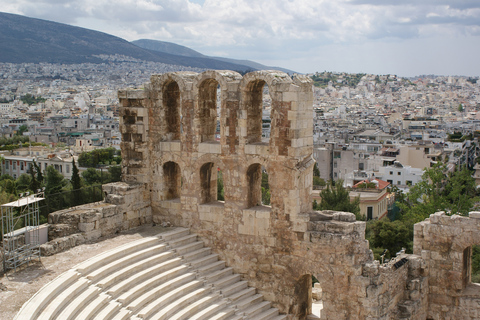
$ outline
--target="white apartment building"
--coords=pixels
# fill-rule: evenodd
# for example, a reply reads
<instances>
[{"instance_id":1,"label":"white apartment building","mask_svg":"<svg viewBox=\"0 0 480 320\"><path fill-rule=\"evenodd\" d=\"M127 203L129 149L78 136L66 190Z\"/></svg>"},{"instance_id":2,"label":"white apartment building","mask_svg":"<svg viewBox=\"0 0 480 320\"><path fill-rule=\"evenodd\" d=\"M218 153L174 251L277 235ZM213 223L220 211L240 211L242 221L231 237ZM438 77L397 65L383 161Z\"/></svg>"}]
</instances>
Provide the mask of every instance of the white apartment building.
<instances>
[{"instance_id":1,"label":"white apartment building","mask_svg":"<svg viewBox=\"0 0 480 320\"><path fill-rule=\"evenodd\" d=\"M418 168L414 168L410 166L403 166L399 161L395 161L393 165L386 166L384 167L380 167L377 175L379 178L388 182L393 186L397 186L401 191L408 192L410 187L421 181L424 170Z\"/></svg>"}]
</instances>

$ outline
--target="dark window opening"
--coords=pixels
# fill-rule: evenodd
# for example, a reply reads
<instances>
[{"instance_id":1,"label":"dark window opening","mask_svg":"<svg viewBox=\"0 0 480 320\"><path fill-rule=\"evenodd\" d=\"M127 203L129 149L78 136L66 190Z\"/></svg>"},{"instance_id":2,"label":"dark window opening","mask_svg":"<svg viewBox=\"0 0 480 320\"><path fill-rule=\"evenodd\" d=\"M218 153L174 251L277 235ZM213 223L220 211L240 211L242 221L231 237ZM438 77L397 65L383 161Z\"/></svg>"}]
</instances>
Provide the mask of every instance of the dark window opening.
<instances>
[{"instance_id":1,"label":"dark window opening","mask_svg":"<svg viewBox=\"0 0 480 320\"><path fill-rule=\"evenodd\" d=\"M210 162L203 165L200 169L201 196L201 204L213 202L217 200L217 194L218 190L217 185L217 173L214 169L214 163Z\"/></svg>"},{"instance_id":2,"label":"dark window opening","mask_svg":"<svg viewBox=\"0 0 480 320\"><path fill-rule=\"evenodd\" d=\"M172 81L165 85L163 96L163 103L165 108L166 134L167 132L166 139L167 141L178 140L180 139L180 91L179 87L177 83Z\"/></svg>"},{"instance_id":3,"label":"dark window opening","mask_svg":"<svg viewBox=\"0 0 480 320\"><path fill-rule=\"evenodd\" d=\"M166 188L165 192L165 196L167 200L179 198L180 197L181 183L181 176L180 169L179 165L174 162L166 162L163 166L163 171L165 187Z\"/></svg>"},{"instance_id":4,"label":"dark window opening","mask_svg":"<svg viewBox=\"0 0 480 320\"><path fill-rule=\"evenodd\" d=\"M199 120L200 142L216 141L217 124L219 121L217 106L217 90L219 85L217 81L213 79L208 79L203 81L199 89Z\"/></svg>"}]
</instances>

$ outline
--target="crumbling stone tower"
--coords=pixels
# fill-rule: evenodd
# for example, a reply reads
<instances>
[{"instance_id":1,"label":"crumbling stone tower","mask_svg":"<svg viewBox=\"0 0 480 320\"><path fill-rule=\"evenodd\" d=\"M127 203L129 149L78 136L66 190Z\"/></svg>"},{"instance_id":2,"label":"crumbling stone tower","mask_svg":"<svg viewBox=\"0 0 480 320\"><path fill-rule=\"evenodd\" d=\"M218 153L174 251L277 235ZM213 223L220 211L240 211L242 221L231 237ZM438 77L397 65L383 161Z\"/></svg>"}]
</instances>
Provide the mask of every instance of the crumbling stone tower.
<instances>
[{"instance_id":1,"label":"crumbling stone tower","mask_svg":"<svg viewBox=\"0 0 480 320\"><path fill-rule=\"evenodd\" d=\"M292 319L304 319L311 310L311 275L318 279L324 291L322 319L373 319L392 316L399 312L398 305L403 301L410 301L405 284L414 273L418 279L420 263L411 264L415 272L403 267L401 275L389 270L381 273L364 238L365 222L356 222L352 213L312 213L310 197L312 186L313 157L312 83L309 78L301 75L290 76L279 71L256 71L243 76L233 71L207 71L202 73L180 72L153 76L145 89L120 91L123 168L124 181L143 185L150 197L152 215L155 222L169 222L176 226L188 227L201 236L236 272L240 273L283 313L290 314ZM264 85L268 85L271 102L271 134L268 142L262 141L262 95ZM261 198L262 169L267 171L271 195L271 206L262 205ZM424 300L416 296L418 308L409 308L408 319L422 319ZM222 172L225 201L217 201L217 175ZM218 112L220 136L216 137Z\"/></svg>"}]
</instances>

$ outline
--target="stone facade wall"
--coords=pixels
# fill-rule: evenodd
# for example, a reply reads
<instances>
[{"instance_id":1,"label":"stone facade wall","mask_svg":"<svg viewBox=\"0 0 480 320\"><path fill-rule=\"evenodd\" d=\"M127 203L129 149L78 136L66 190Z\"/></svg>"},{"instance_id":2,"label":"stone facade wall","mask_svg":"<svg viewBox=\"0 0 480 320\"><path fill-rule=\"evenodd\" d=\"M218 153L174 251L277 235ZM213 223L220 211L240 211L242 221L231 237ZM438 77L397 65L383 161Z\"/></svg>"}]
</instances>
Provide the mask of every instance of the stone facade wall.
<instances>
[{"instance_id":1,"label":"stone facade wall","mask_svg":"<svg viewBox=\"0 0 480 320\"><path fill-rule=\"evenodd\" d=\"M120 231L130 229L147 223L151 223L152 219L149 195L144 184L120 182L103 185L103 191L105 194L105 200L101 202L93 203L75 207L51 213L48 218L49 228L49 241L41 246L41 255L51 255L56 253L89 241L94 241L103 236L111 235Z\"/></svg>"},{"instance_id":2,"label":"stone facade wall","mask_svg":"<svg viewBox=\"0 0 480 320\"><path fill-rule=\"evenodd\" d=\"M426 264L426 268L429 275L428 288L428 299L429 303L427 319L478 319L480 315L480 284L471 283L471 247L480 243L480 212L471 212L469 218L456 215L448 216L443 212L439 212L422 222L415 225L414 230L414 253L422 256Z\"/></svg>"},{"instance_id":3,"label":"stone facade wall","mask_svg":"<svg viewBox=\"0 0 480 320\"><path fill-rule=\"evenodd\" d=\"M365 223L355 221L354 215L350 213L312 211L311 197L313 173L313 104L312 82L308 77L288 75L278 71L256 71L243 76L233 71L207 71L201 74L183 72L154 75L143 91L120 91L121 114L120 125L124 139L122 143L123 173L126 181L144 183L150 194L153 221L158 223L169 222L177 226L189 227L196 232L231 266L278 308L292 319L304 319L311 310L311 275L319 280L323 293L322 319L392 319L401 314L406 318L421 319L426 302L418 292L424 289L423 269L418 256L393 272L391 265L379 266L374 263L372 254L365 239ZM268 85L271 102L271 134L269 142L262 142L261 134L262 118L262 94L264 85ZM272 203L268 206L261 204L260 183L262 170L267 171ZM217 175L222 172L225 201L217 201ZM220 127L219 141L214 137L217 115Z\"/></svg>"}]
</instances>

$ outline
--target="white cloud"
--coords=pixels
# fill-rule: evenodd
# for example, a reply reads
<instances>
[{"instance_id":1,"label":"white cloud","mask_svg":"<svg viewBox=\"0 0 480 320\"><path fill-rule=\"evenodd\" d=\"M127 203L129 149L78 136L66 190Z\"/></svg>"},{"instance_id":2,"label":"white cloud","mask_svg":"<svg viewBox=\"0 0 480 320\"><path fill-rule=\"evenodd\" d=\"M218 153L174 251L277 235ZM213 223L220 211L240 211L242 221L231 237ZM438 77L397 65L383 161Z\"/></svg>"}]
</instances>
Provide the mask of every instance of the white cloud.
<instances>
[{"instance_id":1,"label":"white cloud","mask_svg":"<svg viewBox=\"0 0 480 320\"><path fill-rule=\"evenodd\" d=\"M429 39L450 39L480 37L480 0L329 0L176 0L118 0L113 3L108 0L20 0L13 2L0 0L0 5L5 11L89 28L109 33L131 40L146 38L169 41L188 46L205 54L225 51L230 57L267 60L277 58L287 62L298 57L307 61L318 61L318 52L327 51L337 56L331 57L321 55L323 59L336 59L343 57L349 61L346 54L358 50L362 55L366 54L361 48L367 43L378 47L411 46L417 41L429 43ZM478 43L476 49L480 49L479 38L472 38ZM312 72L321 66L312 66ZM392 64L383 62L386 67ZM307 56L316 53L316 57ZM378 62L383 63L380 56Z\"/></svg>"}]
</instances>

